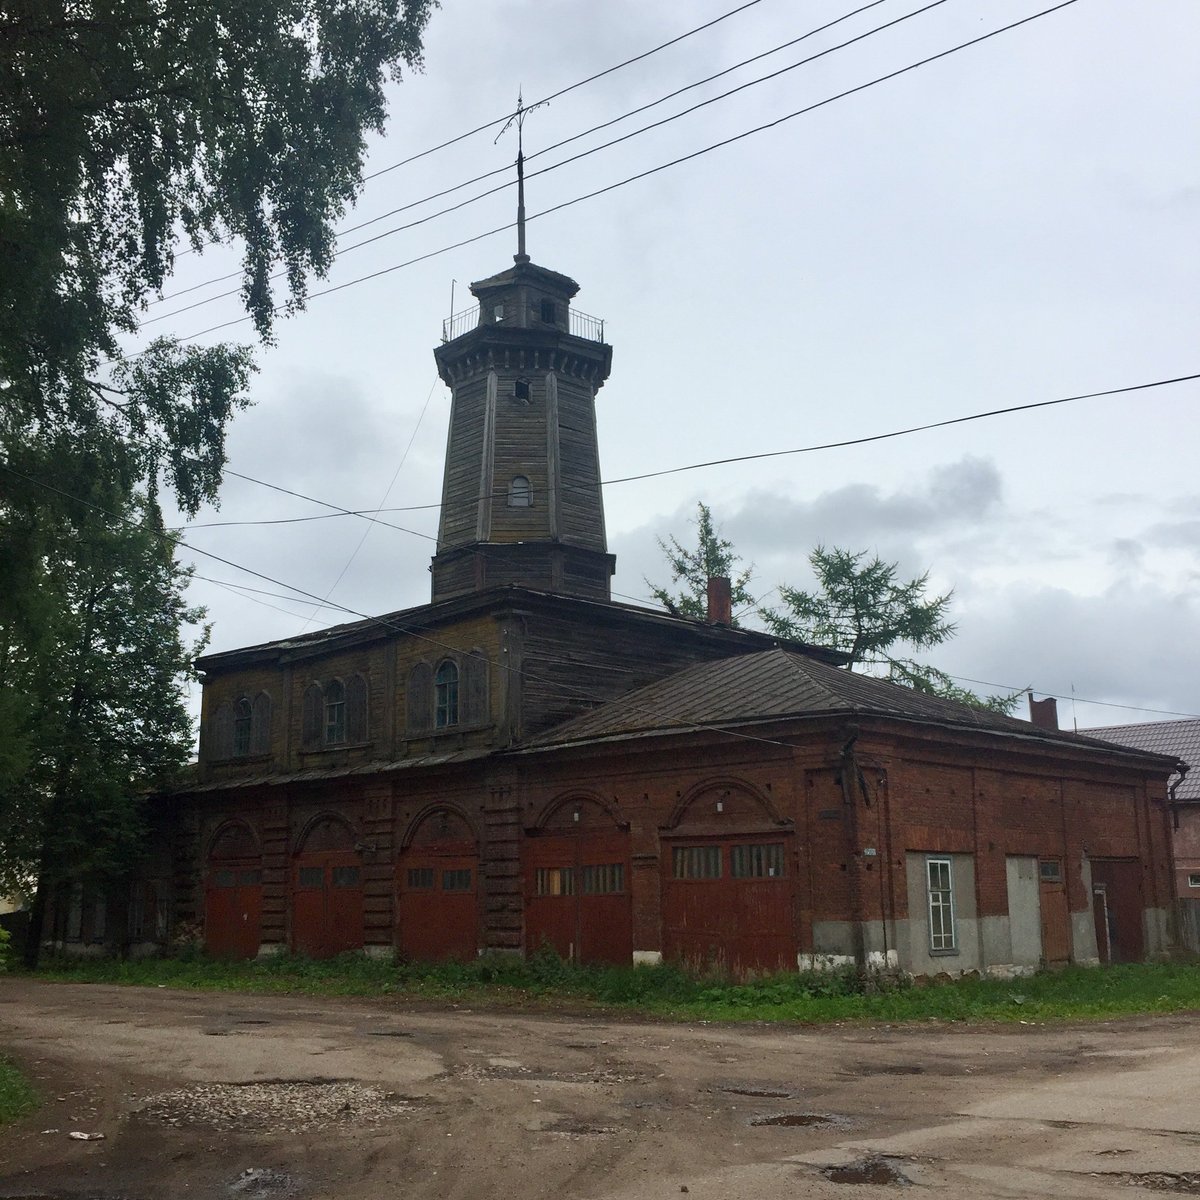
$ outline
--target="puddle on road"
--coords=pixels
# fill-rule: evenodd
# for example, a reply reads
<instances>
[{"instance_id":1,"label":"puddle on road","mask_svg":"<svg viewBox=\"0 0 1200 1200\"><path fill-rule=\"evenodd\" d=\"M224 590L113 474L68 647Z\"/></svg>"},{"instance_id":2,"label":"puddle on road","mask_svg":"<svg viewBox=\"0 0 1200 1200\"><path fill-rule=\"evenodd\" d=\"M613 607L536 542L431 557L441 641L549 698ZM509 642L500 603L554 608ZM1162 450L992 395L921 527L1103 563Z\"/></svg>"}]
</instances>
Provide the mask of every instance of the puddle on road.
<instances>
[{"instance_id":1,"label":"puddle on road","mask_svg":"<svg viewBox=\"0 0 1200 1200\"><path fill-rule=\"evenodd\" d=\"M791 1098L793 1094L791 1091L763 1086L751 1085L735 1085L718 1088L719 1091L725 1094L755 1098L782 1099Z\"/></svg>"},{"instance_id":2,"label":"puddle on road","mask_svg":"<svg viewBox=\"0 0 1200 1200\"><path fill-rule=\"evenodd\" d=\"M815 1113L785 1113L754 1117L749 1119L748 1124L754 1127L823 1127L843 1124L840 1120L832 1115Z\"/></svg>"},{"instance_id":3,"label":"puddle on road","mask_svg":"<svg viewBox=\"0 0 1200 1200\"><path fill-rule=\"evenodd\" d=\"M889 1160L882 1158L870 1158L853 1163L823 1168L820 1173L831 1182L843 1184L861 1184L908 1187L911 1181Z\"/></svg>"}]
</instances>

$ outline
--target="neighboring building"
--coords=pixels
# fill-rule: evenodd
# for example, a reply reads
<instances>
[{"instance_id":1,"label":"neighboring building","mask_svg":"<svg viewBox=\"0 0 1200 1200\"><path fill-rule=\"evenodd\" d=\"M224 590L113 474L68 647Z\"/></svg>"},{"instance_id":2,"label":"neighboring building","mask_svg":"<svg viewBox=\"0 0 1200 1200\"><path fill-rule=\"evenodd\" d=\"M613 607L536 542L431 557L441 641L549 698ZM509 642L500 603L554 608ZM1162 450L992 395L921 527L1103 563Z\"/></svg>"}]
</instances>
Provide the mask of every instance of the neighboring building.
<instances>
[{"instance_id":1,"label":"neighboring building","mask_svg":"<svg viewBox=\"0 0 1200 1200\"><path fill-rule=\"evenodd\" d=\"M1180 720L1104 727L1086 730L1086 735L1131 748L1177 758L1182 769L1174 774L1169 782L1172 819L1174 867L1176 894L1180 899L1200 901L1200 762L1200 719L1191 718Z\"/></svg>"},{"instance_id":2,"label":"neighboring building","mask_svg":"<svg viewBox=\"0 0 1200 1200\"><path fill-rule=\"evenodd\" d=\"M650 962L665 957L742 973L849 961L892 965L915 973L1026 970L1047 963L1147 957L1171 946L1167 781L1175 761L946 702L842 670L838 653L731 627L728 581L713 581L708 622L687 620L611 600L594 406L612 361L601 323L571 310L576 284L519 256L511 270L472 286L479 309L450 319L435 359L453 398L431 604L306 635L205 657L200 760L192 782L158 805L154 866L143 883L154 904L143 931L200 929L212 953L247 956L289 948L321 956L354 949L424 958L471 957L484 950L528 952L545 943L583 961ZM1111 890L1115 917L1098 938L1093 898L1098 880Z\"/></svg>"}]
</instances>

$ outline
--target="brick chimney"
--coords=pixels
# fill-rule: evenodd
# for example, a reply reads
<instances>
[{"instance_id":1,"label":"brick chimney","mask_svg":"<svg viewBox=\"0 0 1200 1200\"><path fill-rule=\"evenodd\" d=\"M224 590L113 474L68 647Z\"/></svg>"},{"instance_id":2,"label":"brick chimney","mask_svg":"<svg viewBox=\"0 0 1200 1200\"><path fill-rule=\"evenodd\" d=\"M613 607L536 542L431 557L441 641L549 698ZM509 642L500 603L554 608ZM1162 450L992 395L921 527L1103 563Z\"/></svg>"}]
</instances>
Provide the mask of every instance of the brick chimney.
<instances>
[{"instance_id":1,"label":"brick chimney","mask_svg":"<svg viewBox=\"0 0 1200 1200\"><path fill-rule=\"evenodd\" d=\"M1052 697L1047 697L1041 700L1035 700L1031 691L1028 698L1031 723L1040 728L1056 731L1059 729L1056 698Z\"/></svg>"},{"instance_id":2,"label":"brick chimney","mask_svg":"<svg viewBox=\"0 0 1200 1200\"><path fill-rule=\"evenodd\" d=\"M712 624L728 626L732 625L732 611L731 582L730 578L721 576L709 576L707 582L707 621Z\"/></svg>"}]
</instances>

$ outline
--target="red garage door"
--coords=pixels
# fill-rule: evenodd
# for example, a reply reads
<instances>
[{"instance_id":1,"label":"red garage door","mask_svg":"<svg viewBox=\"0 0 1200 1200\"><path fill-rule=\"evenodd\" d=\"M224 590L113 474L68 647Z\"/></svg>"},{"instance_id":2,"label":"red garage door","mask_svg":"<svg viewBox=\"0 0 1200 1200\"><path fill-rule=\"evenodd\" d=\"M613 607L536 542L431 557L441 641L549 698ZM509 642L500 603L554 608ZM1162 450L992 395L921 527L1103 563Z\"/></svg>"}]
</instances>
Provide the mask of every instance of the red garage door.
<instances>
[{"instance_id":1,"label":"red garage door","mask_svg":"<svg viewBox=\"0 0 1200 1200\"><path fill-rule=\"evenodd\" d=\"M261 860L258 845L250 829L241 822L225 826L213 841L207 865L205 885L205 950L214 957L232 959L247 959L257 956L261 940L262 882Z\"/></svg>"},{"instance_id":2,"label":"red garage door","mask_svg":"<svg viewBox=\"0 0 1200 1200\"><path fill-rule=\"evenodd\" d=\"M397 944L400 952L411 959L433 961L452 959L468 962L477 956L480 943L477 841L464 819L448 810L436 810L421 819L399 860L397 878Z\"/></svg>"},{"instance_id":3,"label":"red garage door","mask_svg":"<svg viewBox=\"0 0 1200 1200\"><path fill-rule=\"evenodd\" d=\"M564 959L585 963L600 962L628 965L632 959L632 912L630 891L629 832L617 827L606 812L596 803L580 799L560 805L550 820L526 840L523 857L526 898L526 953L548 943Z\"/></svg>"},{"instance_id":4,"label":"red garage door","mask_svg":"<svg viewBox=\"0 0 1200 1200\"><path fill-rule=\"evenodd\" d=\"M315 958L327 958L348 950L362 949L364 941L363 897L361 859L355 848L352 831L340 819L328 818L311 827L293 864L292 895L292 949Z\"/></svg>"},{"instance_id":5,"label":"red garage door","mask_svg":"<svg viewBox=\"0 0 1200 1200\"><path fill-rule=\"evenodd\" d=\"M764 971L795 970L797 949L792 906L792 884L786 865L788 840L756 836L742 839L682 839L664 844L664 955L698 969L720 969L737 976Z\"/></svg>"}]
</instances>

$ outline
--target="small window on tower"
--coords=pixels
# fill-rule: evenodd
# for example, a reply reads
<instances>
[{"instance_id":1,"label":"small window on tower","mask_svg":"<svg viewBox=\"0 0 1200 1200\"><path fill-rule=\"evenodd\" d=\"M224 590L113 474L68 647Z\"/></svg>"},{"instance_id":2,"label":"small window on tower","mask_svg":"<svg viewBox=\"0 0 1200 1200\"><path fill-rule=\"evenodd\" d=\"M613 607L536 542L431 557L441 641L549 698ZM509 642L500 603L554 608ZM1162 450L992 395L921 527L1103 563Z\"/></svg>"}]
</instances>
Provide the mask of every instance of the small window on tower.
<instances>
[{"instance_id":1,"label":"small window on tower","mask_svg":"<svg viewBox=\"0 0 1200 1200\"><path fill-rule=\"evenodd\" d=\"M531 386L529 380L517 378L514 382L513 398L518 401L529 403L531 399Z\"/></svg>"},{"instance_id":2,"label":"small window on tower","mask_svg":"<svg viewBox=\"0 0 1200 1200\"><path fill-rule=\"evenodd\" d=\"M542 322L548 324L555 324L557 319L556 306L554 300L544 299L540 301L540 317Z\"/></svg>"},{"instance_id":3,"label":"small window on tower","mask_svg":"<svg viewBox=\"0 0 1200 1200\"><path fill-rule=\"evenodd\" d=\"M532 494L530 482L527 477L517 476L512 479L509 489L508 502L508 507L532 507Z\"/></svg>"},{"instance_id":4,"label":"small window on tower","mask_svg":"<svg viewBox=\"0 0 1200 1200\"><path fill-rule=\"evenodd\" d=\"M503 321L505 315L503 303L494 304L493 313L493 318L495 322L499 323Z\"/></svg>"}]
</instances>

